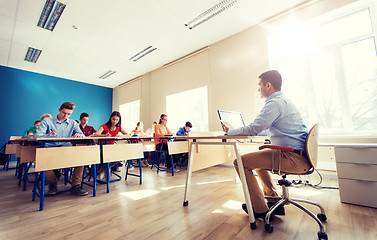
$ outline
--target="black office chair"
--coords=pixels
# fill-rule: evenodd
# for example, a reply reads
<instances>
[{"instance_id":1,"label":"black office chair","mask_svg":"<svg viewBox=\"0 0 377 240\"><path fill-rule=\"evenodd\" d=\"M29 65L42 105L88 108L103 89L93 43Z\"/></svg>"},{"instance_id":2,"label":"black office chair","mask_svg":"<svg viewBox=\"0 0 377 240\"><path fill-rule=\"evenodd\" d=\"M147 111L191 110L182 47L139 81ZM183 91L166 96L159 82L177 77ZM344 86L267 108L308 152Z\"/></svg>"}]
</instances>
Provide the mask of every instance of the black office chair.
<instances>
[{"instance_id":1,"label":"black office chair","mask_svg":"<svg viewBox=\"0 0 377 240\"><path fill-rule=\"evenodd\" d=\"M281 151L294 151L294 149L289 147L285 147L272 145L264 145L258 148L261 150L264 149L271 149L279 151L279 165L277 173L283 177L278 181L278 185L282 186L282 197L265 197L268 199L279 199L279 201L271 207L266 215L265 220L265 230L270 233L274 232L273 231L273 225L269 222L271 214L280 206L291 204L299 208L316 220L319 226L320 230L318 233L318 238L321 239L327 240L328 236L324 230L323 222L327 220L324 209L321 205L311 201L300 199L294 199L289 197L288 187L291 185L291 182L286 179L286 175L292 174L297 175L298 174L285 172L284 173L280 171L281 164L281 160L280 155ZM316 124L310 130L306 140L306 151L309 161L311 165L310 169L306 173L298 175L308 175L314 172L317 164L318 138L318 124ZM317 216L301 205L296 202L302 202L314 205L320 208L321 213L317 214ZM272 161L274 160L273 157L275 155L272 155Z\"/></svg>"}]
</instances>

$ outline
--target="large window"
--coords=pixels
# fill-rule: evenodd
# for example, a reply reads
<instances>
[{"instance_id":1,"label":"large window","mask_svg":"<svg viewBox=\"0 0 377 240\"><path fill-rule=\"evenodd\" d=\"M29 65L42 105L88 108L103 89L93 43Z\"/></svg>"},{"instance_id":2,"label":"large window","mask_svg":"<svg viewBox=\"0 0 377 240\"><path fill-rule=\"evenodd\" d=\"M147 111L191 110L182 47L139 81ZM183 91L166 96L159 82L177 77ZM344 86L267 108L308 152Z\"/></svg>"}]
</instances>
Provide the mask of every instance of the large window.
<instances>
[{"instance_id":1,"label":"large window","mask_svg":"<svg viewBox=\"0 0 377 240\"><path fill-rule=\"evenodd\" d=\"M120 105L119 106L119 112L121 113L122 119L122 128L129 133L133 130L135 129L136 125L140 120L140 100L138 100L132 102Z\"/></svg>"},{"instance_id":2,"label":"large window","mask_svg":"<svg viewBox=\"0 0 377 240\"><path fill-rule=\"evenodd\" d=\"M302 25L291 26L270 36L269 43L272 68L278 69L281 73L283 78L283 92L294 101L301 111L309 124L320 123L321 133L326 135L339 134L348 134L357 133L361 135L368 134L377 135L377 71L376 34L373 26L377 26L375 7L371 1L361 1Z\"/></svg>"},{"instance_id":3,"label":"large window","mask_svg":"<svg viewBox=\"0 0 377 240\"><path fill-rule=\"evenodd\" d=\"M184 126L185 122L190 121L193 125L192 131L208 131L208 101L207 86L199 88L167 96L166 98L167 110L167 114L169 118L168 123L169 129L175 133L180 127Z\"/></svg>"}]
</instances>

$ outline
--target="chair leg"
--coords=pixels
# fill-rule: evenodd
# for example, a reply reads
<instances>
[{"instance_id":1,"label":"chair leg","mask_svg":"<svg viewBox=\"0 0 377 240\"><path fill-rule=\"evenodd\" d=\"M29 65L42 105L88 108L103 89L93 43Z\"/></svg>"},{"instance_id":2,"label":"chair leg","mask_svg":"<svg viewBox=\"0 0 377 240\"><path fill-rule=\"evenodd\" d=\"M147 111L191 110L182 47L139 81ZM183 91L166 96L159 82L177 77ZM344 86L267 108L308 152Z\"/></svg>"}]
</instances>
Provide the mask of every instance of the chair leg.
<instances>
[{"instance_id":1,"label":"chair leg","mask_svg":"<svg viewBox=\"0 0 377 240\"><path fill-rule=\"evenodd\" d=\"M268 224L269 224L270 216L276 209L277 208L282 205L286 204L289 200L285 198L283 198L281 199L272 206L267 213L265 219L265 223Z\"/></svg>"},{"instance_id":2,"label":"chair leg","mask_svg":"<svg viewBox=\"0 0 377 240\"><path fill-rule=\"evenodd\" d=\"M314 205L320 208L321 214L325 214L325 211L323 207L319 204L308 200L300 199L291 199L291 201L301 202L306 203L313 205Z\"/></svg>"},{"instance_id":3,"label":"chair leg","mask_svg":"<svg viewBox=\"0 0 377 240\"><path fill-rule=\"evenodd\" d=\"M324 227L322 223L317 216L316 216L310 211L304 207L294 201L293 201L289 199L287 199L288 201L289 202L302 210L312 217L312 218L316 220L320 228L320 231L321 233L325 233Z\"/></svg>"}]
</instances>

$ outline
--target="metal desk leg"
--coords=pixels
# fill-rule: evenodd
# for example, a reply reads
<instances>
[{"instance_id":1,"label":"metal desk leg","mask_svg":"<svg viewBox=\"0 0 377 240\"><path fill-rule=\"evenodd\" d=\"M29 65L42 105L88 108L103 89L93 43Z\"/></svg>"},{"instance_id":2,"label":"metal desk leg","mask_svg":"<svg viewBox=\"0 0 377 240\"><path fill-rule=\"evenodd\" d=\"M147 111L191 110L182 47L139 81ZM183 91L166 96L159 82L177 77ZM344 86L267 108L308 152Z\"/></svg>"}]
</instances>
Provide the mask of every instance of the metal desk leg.
<instances>
[{"instance_id":1,"label":"metal desk leg","mask_svg":"<svg viewBox=\"0 0 377 240\"><path fill-rule=\"evenodd\" d=\"M44 204L45 190L45 171L43 171L39 174L41 174L41 187L40 191L41 189L40 196L40 211L43 211Z\"/></svg>"},{"instance_id":2,"label":"metal desk leg","mask_svg":"<svg viewBox=\"0 0 377 240\"><path fill-rule=\"evenodd\" d=\"M110 178L110 172L111 174L109 163L106 163L107 176L106 181L107 179L107 193L109 193Z\"/></svg>"},{"instance_id":3,"label":"metal desk leg","mask_svg":"<svg viewBox=\"0 0 377 240\"><path fill-rule=\"evenodd\" d=\"M96 190L97 174L97 165L95 164L93 164L93 168L92 170L94 175L93 178L94 176L93 183L93 197L97 196L96 195Z\"/></svg>"},{"instance_id":4,"label":"metal desk leg","mask_svg":"<svg viewBox=\"0 0 377 240\"><path fill-rule=\"evenodd\" d=\"M188 199L187 201L188 191L190 186L191 180L192 171L193 157L192 150L194 142L191 142L190 144L189 153L189 157L187 171L186 183L185 188L185 192L184 197L183 206L188 206Z\"/></svg>"},{"instance_id":5,"label":"metal desk leg","mask_svg":"<svg viewBox=\"0 0 377 240\"><path fill-rule=\"evenodd\" d=\"M238 147L238 143L233 143L234 149L237 159L238 169L239 167L240 178L242 185L244 196L246 203L246 204L248 211L249 220L250 224L250 228L254 230L256 229L256 224L254 216L252 209L252 206L248 189L246 179L245 173L244 169L240 152Z\"/></svg>"}]
</instances>

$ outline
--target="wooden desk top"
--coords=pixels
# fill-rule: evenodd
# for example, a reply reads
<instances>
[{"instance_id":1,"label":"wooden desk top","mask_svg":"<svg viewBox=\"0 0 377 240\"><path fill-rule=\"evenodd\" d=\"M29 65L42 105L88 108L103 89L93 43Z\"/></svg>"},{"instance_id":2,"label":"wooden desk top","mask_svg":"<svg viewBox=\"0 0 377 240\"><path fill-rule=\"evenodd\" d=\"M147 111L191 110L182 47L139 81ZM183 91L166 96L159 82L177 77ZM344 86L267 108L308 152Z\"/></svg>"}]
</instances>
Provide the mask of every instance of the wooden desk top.
<instances>
[{"instance_id":1,"label":"wooden desk top","mask_svg":"<svg viewBox=\"0 0 377 240\"><path fill-rule=\"evenodd\" d=\"M101 140L148 140L156 138L154 137L131 137L127 136L107 137L95 137L89 136L91 137L73 138L59 138L53 136L49 137L40 138L26 137L21 138L23 139L5 140L9 143L18 143L23 141L34 142L63 142L72 141L76 142L80 141ZM158 137L160 138L178 140L224 140L222 139L229 140L240 140L243 142L264 142L266 136L227 136L223 135L219 136L188 136L190 137L184 136L177 136L173 135L173 136ZM247 141L250 139L252 141Z\"/></svg>"}]
</instances>

